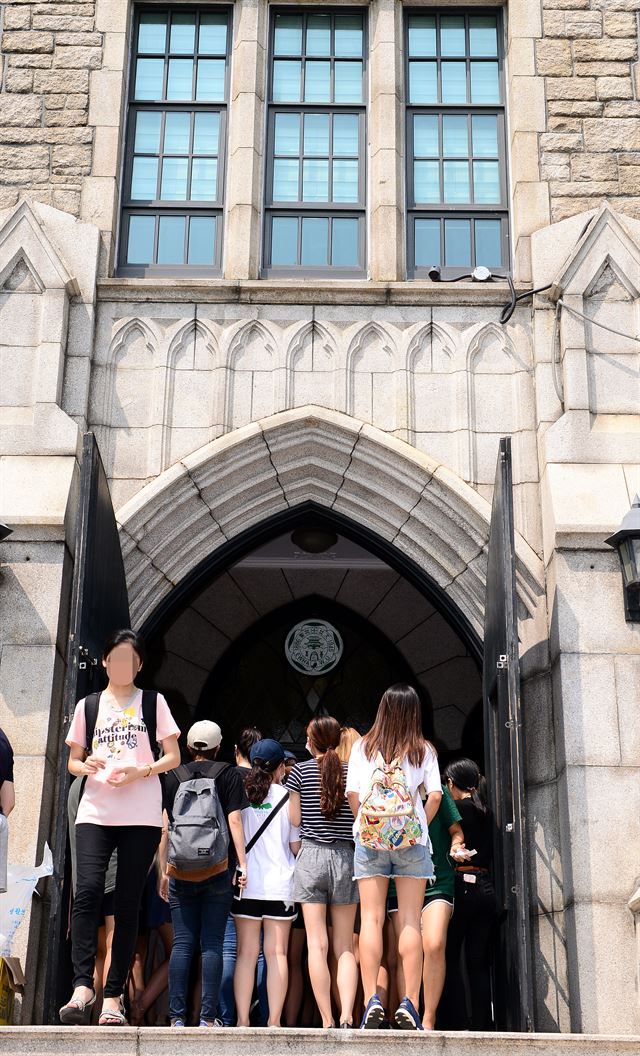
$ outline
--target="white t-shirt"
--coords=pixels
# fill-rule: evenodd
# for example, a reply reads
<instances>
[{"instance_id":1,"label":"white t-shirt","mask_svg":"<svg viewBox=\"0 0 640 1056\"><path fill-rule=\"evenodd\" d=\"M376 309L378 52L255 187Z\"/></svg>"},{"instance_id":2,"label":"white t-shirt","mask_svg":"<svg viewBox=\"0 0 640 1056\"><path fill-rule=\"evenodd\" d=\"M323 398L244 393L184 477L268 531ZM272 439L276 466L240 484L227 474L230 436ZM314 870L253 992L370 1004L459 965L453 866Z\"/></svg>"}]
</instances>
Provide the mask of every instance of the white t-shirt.
<instances>
[{"instance_id":1,"label":"white t-shirt","mask_svg":"<svg viewBox=\"0 0 640 1056\"><path fill-rule=\"evenodd\" d=\"M288 802L281 809L247 855L247 884L243 892L243 898L291 903L295 858L288 844L300 840L299 829L291 824ZM270 787L265 799L260 805L250 805L242 810L243 831L246 845L270 812L288 792L283 786L274 783ZM241 902L235 905L235 912L242 913Z\"/></svg>"},{"instance_id":2,"label":"white t-shirt","mask_svg":"<svg viewBox=\"0 0 640 1056\"><path fill-rule=\"evenodd\" d=\"M426 815L418 789L423 784L427 793L442 792L441 781L436 755L432 747L427 747L423 760L418 767L411 765L406 757L403 761L402 766L408 788L414 799L416 814L422 828L421 845L430 845ZM376 766L376 758L367 759L363 750L363 739L354 744L349 758L346 787L347 793L357 793L361 804L369 788L371 779ZM359 835L360 808L353 827L354 839Z\"/></svg>"}]
</instances>

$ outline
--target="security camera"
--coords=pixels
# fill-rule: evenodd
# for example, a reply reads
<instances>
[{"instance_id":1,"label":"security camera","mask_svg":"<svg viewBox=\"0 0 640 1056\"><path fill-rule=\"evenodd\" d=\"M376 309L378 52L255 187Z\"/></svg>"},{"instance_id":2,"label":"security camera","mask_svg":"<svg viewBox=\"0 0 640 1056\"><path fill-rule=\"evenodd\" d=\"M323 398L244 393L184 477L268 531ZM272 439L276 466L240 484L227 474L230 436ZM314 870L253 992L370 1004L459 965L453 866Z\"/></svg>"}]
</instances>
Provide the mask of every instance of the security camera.
<instances>
[{"instance_id":1,"label":"security camera","mask_svg":"<svg viewBox=\"0 0 640 1056\"><path fill-rule=\"evenodd\" d=\"M428 276L431 281L436 282L440 281L441 277L441 268L436 265L431 265L428 270Z\"/></svg>"}]
</instances>

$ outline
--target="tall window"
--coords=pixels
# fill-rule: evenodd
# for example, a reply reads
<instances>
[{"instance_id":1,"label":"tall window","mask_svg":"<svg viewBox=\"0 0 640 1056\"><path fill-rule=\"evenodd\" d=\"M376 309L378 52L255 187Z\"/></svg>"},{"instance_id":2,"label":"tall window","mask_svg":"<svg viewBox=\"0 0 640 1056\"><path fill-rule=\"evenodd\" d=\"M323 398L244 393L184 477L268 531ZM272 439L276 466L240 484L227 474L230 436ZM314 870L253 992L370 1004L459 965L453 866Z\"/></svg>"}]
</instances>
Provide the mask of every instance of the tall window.
<instances>
[{"instance_id":1,"label":"tall window","mask_svg":"<svg viewBox=\"0 0 640 1056\"><path fill-rule=\"evenodd\" d=\"M366 33L363 13L334 9L327 11L311 8L304 11L278 10L272 14L268 90L268 163L267 167L264 254L264 274L269 275L304 273L337 277L364 274L365 256Z\"/></svg>"},{"instance_id":2,"label":"tall window","mask_svg":"<svg viewBox=\"0 0 640 1056\"><path fill-rule=\"evenodd\" d=\"M421 277L432 264L441 267L444 274L452 278L482 264L497 272L509 268L503 62L500 12L475 9L464 11L429 12L409 11L406 16L406 44L408 251L408 274Z\"/></svg>"},{"instance_id":3,"label":"tall window","mask_svg":"<svg viewBox=\"0 0 640 1056\"><path fill-rule=\"evenodd\" d=\"M230 22L229 9L211 6L204 8L137 8L134 25L119 261L119 273L137 275L156 272L210 273L220 269Z\"/></svg>"}]
</instances>

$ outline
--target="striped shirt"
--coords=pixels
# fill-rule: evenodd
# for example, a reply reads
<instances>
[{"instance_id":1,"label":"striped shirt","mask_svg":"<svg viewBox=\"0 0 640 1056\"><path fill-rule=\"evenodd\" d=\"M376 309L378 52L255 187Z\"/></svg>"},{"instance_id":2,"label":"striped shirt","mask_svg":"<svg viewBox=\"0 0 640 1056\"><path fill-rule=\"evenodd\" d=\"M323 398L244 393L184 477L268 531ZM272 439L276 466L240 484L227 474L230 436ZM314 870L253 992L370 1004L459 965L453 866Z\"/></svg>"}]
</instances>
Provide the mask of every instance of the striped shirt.
<instances>
[{"instance_id":1,"label":"striped shirt","mask_svg":"<svg viewBox=\"0 0 640 1056\"><path fill-rule=\"evenodd\" d=\"M320 773L318 761L314 758L297 764L293 769L287 780L287 788L291 791L299 794L301 802L301 819L300 834L302 839L311 839L324 843L331 843L337 840L347 840L353 843L353 815L345 797L338 814L334 820L325 819L320 809ZM342 765L346 784L347 764Z\"/></svg>"}]
</instances>

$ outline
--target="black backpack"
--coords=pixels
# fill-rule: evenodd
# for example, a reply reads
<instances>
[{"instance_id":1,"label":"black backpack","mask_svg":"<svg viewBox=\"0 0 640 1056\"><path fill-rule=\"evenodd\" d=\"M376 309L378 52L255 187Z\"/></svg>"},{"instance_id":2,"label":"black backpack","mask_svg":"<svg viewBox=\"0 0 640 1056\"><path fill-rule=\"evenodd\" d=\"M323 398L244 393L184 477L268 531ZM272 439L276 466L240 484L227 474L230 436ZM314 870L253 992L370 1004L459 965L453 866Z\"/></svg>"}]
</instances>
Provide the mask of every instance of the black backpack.
<instances>
[{"instance_id":1,"label":"black backpack","mask_svg":"<svg viewBox=\"0 0 640 1056\"><path fill-rule=\"evenodd\" d=\"M157 698L158 694L156 690L142 689L142 717L147 729L150 744L154 760L160 758L160 748L157 742ZM92 744L98 713L101 691L88 695L85 700L86 750L90 755L92 748Z\"/></svg>"}]
</instances>

